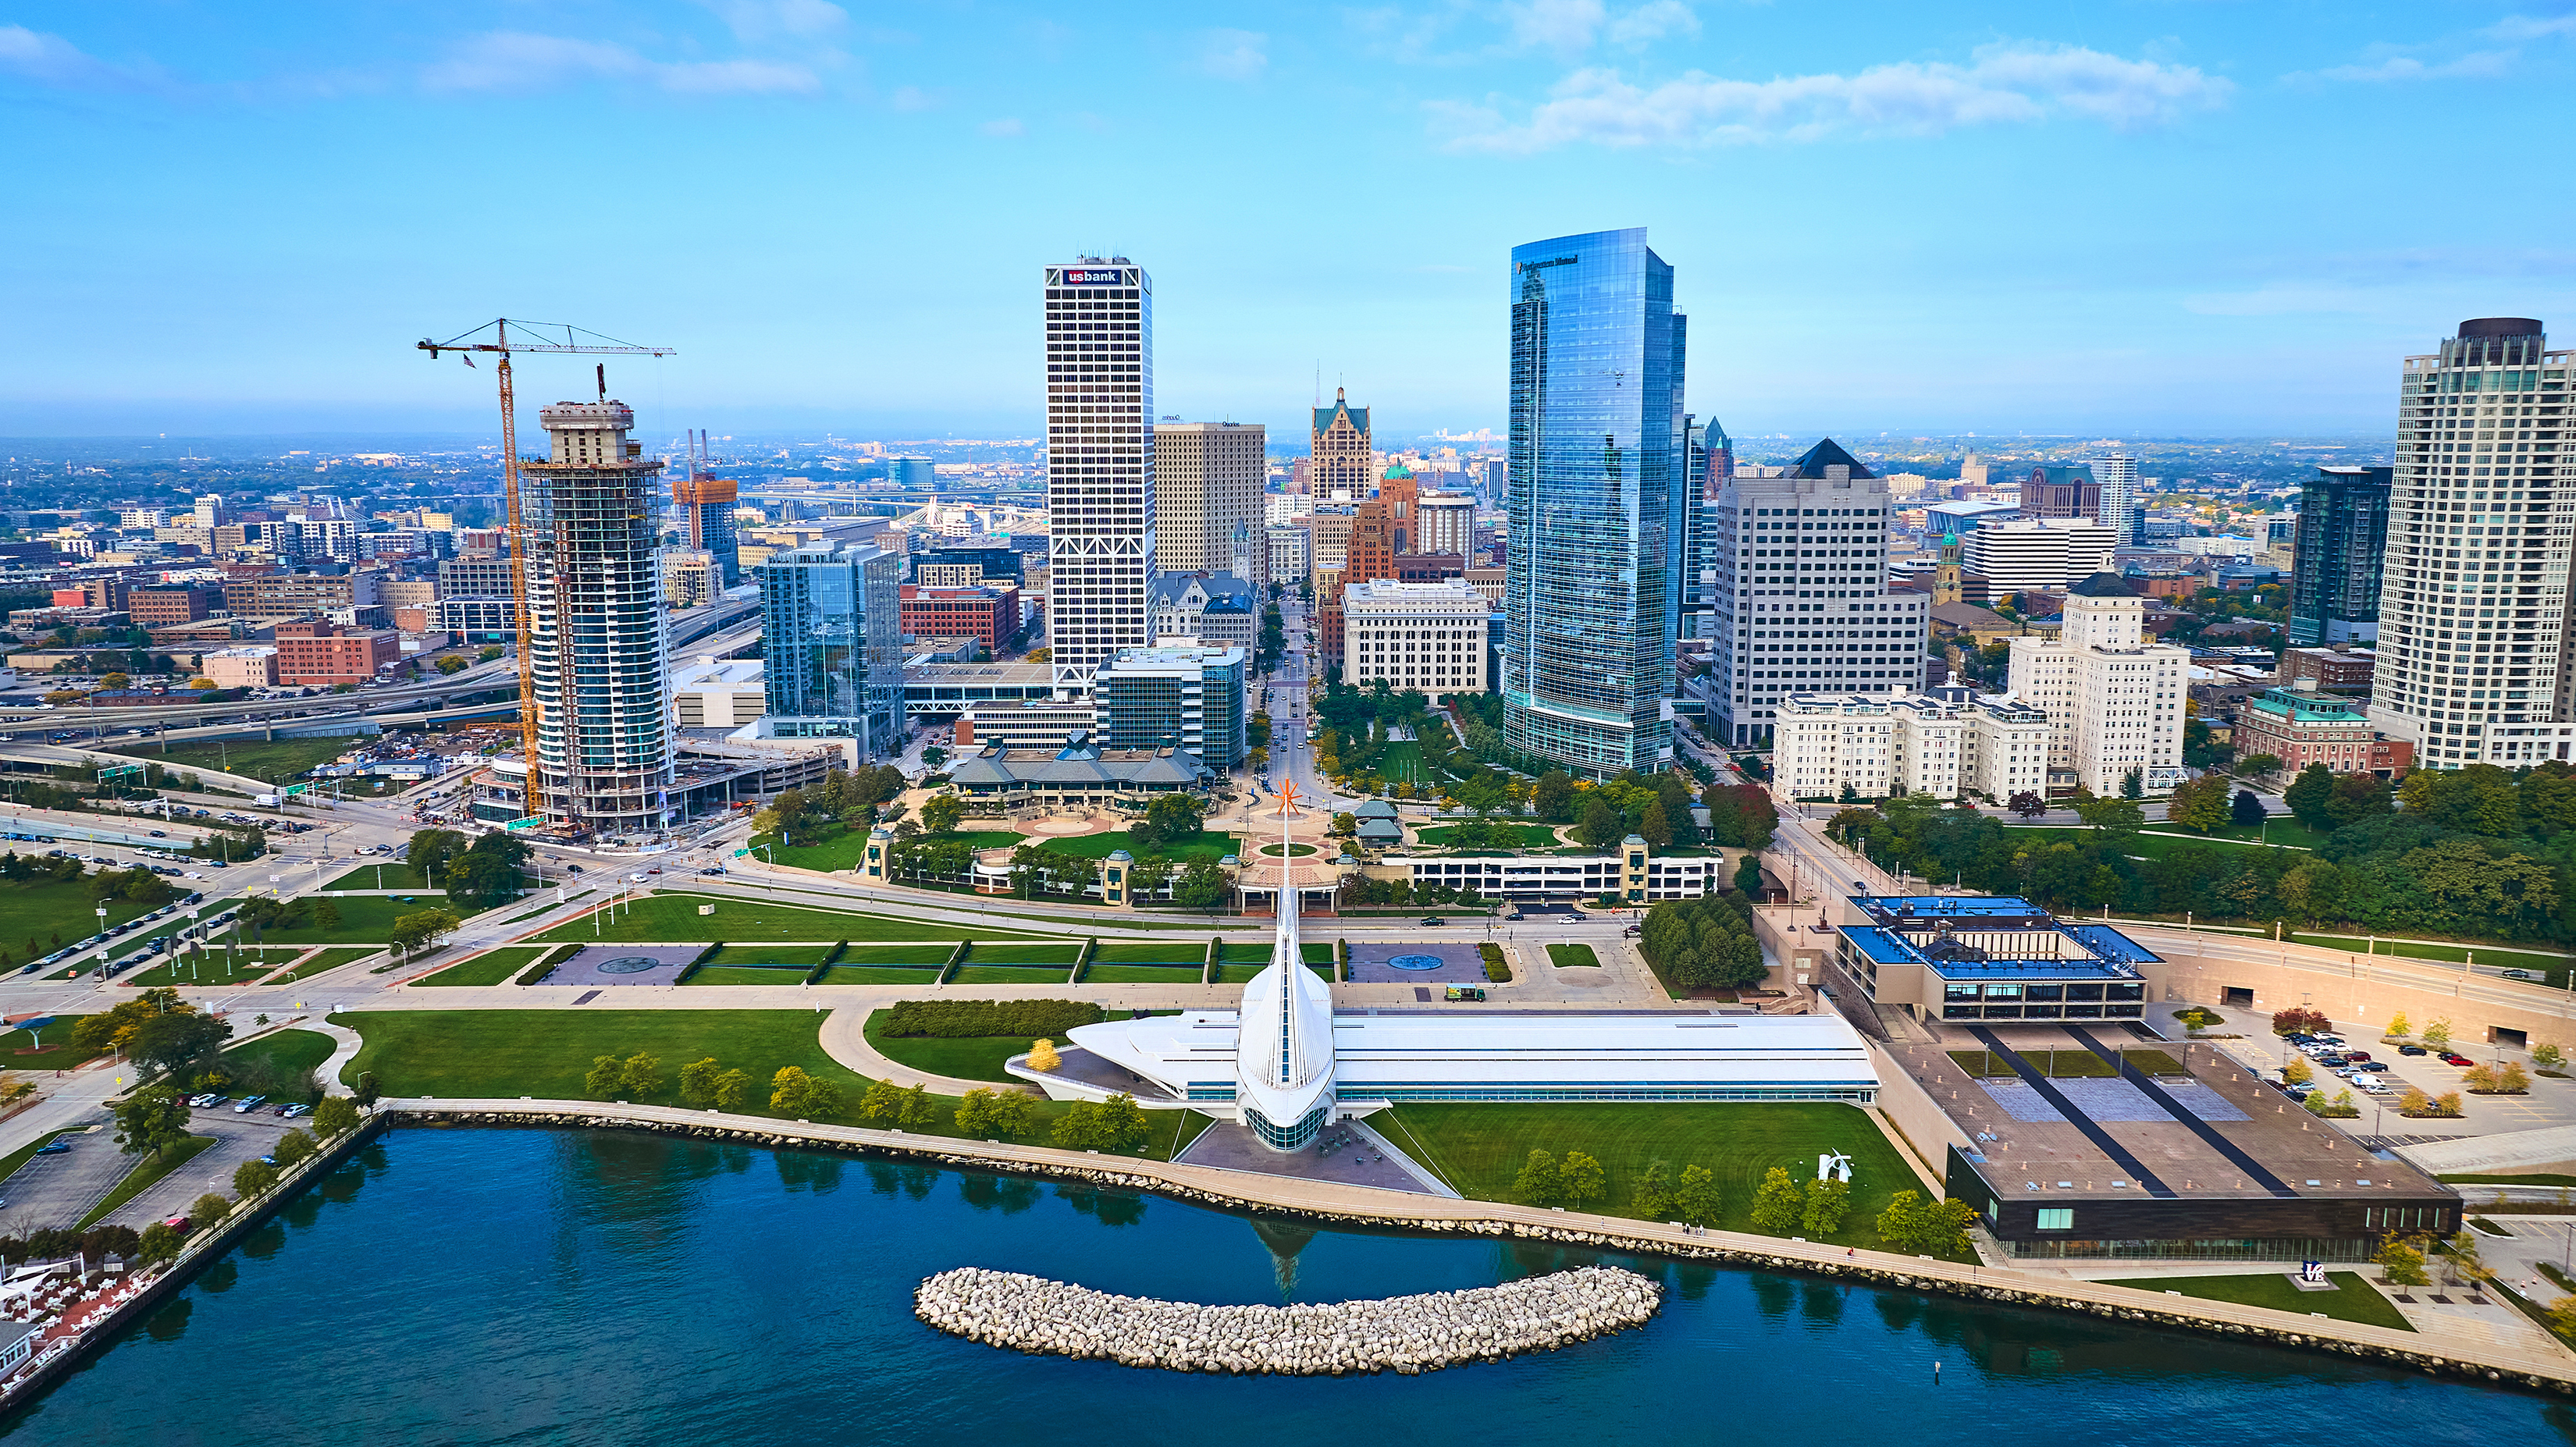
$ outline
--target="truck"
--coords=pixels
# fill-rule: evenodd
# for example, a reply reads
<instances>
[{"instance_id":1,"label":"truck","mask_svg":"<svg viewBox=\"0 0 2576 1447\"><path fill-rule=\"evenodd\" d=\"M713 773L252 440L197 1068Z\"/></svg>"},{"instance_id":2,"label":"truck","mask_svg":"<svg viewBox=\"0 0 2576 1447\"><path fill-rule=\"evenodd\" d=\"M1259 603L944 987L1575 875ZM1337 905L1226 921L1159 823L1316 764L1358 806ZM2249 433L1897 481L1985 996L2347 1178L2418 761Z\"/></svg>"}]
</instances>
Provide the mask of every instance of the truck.
<instances>
[{"instance_id":1,"label":"truck","mask_svg":"<svg viewBox=\"0 0 2576 1447\"><path fill-rule=\"evenodd\" d=\"M279 795L272 793L253 795L254 804L266 807L276 807L280 805L281 799Z\"/></svg>"},{"instance_id":2,"label":"truck","mask_svg":"<svg viewBox=\"0 0 2576 1447\"><path fill-rule=\"evenodd\" d=\"M1484 988L1451 985L1446 987L1445 999L1454 1002L1463 1001L1482 1002L1488 997Z\"/></svg>"}]
</instances>

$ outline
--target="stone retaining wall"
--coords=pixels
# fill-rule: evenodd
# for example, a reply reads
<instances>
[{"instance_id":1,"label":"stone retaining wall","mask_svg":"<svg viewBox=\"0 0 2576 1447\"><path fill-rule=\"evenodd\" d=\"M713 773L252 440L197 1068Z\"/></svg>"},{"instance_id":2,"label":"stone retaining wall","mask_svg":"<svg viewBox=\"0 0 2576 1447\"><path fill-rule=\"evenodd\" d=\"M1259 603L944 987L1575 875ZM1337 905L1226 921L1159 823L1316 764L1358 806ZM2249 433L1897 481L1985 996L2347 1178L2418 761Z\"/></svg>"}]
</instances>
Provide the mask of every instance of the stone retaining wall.
<instances>
[{"instance_id":1,"label":"stone retaining wall","mask_svg":"<svg viewBox=\"0 0 2576 1447\"><path fill-rule=\"evenodd\" d=\"M1234 1172L1203 1171L1073 1152L653 1108L406 1100L379 1106L399 1124L637 1130L775 1149L830 1150L960 1169L1018 1174L1151 1194L1220 1210L1253 1212L1345 1229L1537 1241L1609 1252L1815 1276L1870 1286L2021 1307L2067 1311L2113 1320L2342 1355L2390 1367L2576 1397L2576 1356L2564 1352L2547 1362L2477 1343L2319 1319L2308 1326L2287 1313L2082 1281L2053 1279L1873 1251L1844 1253L1764 1236L1701 1230L1684 1235L1657 1225L1475 1201L1402 1197L1402 1210L1324 1208L1263 1194L1266 1183L1299 1188L1313 1183Z\"/></svg>"},{"instance_id":2,"label":"stone retaining wall","mask_svg":"<svg viewBox=\"0 0 2576 1447\"><path fill-rule=\"evenodd\" d=\"M1661 1288L1649 1278L1617 1267L1588 1267L1484 1288L1328 1304L1212 1306L1115 1295L1023 1274L962 1267L927 1278L915 1292L915 1316L937 1329L993 1346L1168 1370L1250 1374L1339 1375L1391 1370L1403 1375L1550 1349L1643 1325L1660 1306Z\"/></svg>"}]
</instances>

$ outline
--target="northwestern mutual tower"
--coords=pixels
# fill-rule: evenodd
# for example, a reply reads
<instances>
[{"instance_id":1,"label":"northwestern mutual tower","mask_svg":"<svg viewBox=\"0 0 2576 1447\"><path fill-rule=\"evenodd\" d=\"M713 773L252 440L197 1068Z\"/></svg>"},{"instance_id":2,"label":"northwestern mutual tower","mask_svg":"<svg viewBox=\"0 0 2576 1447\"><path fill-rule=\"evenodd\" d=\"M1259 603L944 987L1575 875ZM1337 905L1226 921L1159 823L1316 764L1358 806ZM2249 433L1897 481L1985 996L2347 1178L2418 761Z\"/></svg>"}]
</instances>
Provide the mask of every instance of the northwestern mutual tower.
<instances>
[{"instance_id":1,"label":"northwestern mutual tower","mask_svg":"<svg viewBox=\"0 0 2576 1447\"><path fill-rule=\"evenodd\" d=\"M1685 318L1673 310L1673 270L1647 247L1644 228L1570 236L1521 246L1512 251L1507 621L1502 680L1508 743L1588 777L1657 768L1671 756L1671 728L1662 703L1673 675L1679 601L1677 555L1688 488L1681 484Z\"/></svg>"}]
</instances>

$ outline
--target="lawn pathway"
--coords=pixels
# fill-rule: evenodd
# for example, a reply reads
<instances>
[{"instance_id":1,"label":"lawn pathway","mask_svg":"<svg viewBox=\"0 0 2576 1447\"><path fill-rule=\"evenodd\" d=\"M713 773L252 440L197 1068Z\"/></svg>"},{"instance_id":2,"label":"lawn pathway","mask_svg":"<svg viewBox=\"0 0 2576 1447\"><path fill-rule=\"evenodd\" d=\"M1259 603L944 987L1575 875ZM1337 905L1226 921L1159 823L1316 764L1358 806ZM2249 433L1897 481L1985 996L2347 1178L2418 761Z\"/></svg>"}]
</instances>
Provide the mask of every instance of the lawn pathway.
<instances>
[{"instance_id":1,"label":"lawn pathway","mask_svg":"<svg viewBox=\"0 0 2576 1447\"><path fill-rule=\"evenodd\" d=\"M906 1089L919 1085L938 1095L960 1096L977 1089L1036 1093L1030 1085L940 1076L920 1071L882 1055L864 1035L864 1025L874 1007L836 1008L826 1018L820 1029L820 1045L833 1060L854 1072L872 1079L884 1079Z\"/></svg>"}]
</instances>

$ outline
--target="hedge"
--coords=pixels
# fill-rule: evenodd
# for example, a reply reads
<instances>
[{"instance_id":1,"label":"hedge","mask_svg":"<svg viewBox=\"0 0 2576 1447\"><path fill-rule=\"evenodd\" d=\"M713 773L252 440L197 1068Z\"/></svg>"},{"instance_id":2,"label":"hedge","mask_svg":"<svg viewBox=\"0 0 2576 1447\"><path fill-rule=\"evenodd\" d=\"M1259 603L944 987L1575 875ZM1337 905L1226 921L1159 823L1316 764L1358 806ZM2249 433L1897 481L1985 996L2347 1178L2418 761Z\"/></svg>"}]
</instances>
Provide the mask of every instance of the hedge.
<instances>
[{"instance_id":1,"label":"hedge","mask_svg":"<svg viewBox=\"0 0 2576 1447\"><path fill-rule=\"evenodd\" d=\"M1100 1006L1089 1002L1038 999L1030 1000L965 1000L901 1001L884 1008L878 1015L879 1032L891 1037L990 1038L1060 1038L1071 1028L1101 1021L1106 1017Z\"/></svg>"}]
</instances>

